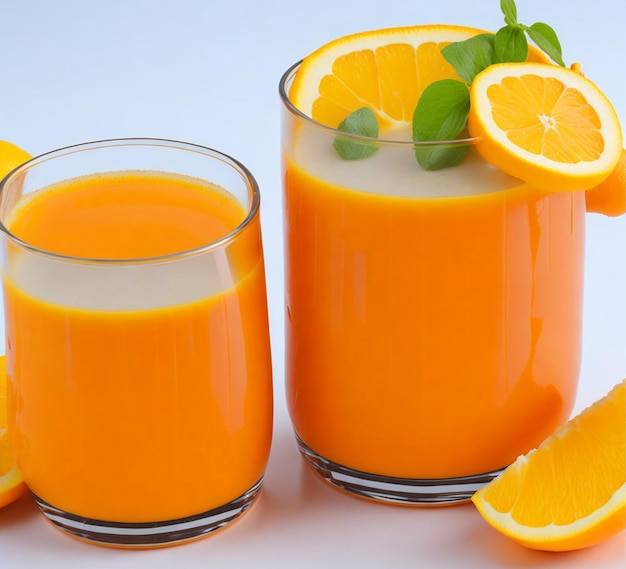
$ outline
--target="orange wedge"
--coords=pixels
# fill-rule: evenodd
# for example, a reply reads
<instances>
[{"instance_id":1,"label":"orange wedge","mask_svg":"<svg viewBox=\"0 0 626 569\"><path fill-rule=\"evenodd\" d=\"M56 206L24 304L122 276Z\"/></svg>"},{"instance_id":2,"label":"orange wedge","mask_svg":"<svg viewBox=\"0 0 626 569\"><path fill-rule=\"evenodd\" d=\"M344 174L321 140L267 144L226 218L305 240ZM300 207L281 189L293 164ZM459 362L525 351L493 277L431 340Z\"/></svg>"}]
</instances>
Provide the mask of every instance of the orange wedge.
<instances>
[{"instance_id":1,"label":"orange wedge","mask_svg":"<svg viewBox=\"0 0 626 569\"><path fill-rule=\"evenodd\" d=\"M9 444L7 432L6 387L6 360L5 356L0 356L0 508L12 502L26 492L26 486L16 463L15 456L13 450Z\"/></svg>"},{"instance_id":2,"label":"orange wedge","mask_svg":"<svg viewBox=\"0 0 626 569\"><path fill-rule=\"evenodd\" d=\"M625 529L626 523L626 379L613 388L609 393L559 429L536 449L519 458L498 477L475 494L472 500L487 522L505 535L527 547L540 550L559 551L579 549L596 544Z\"/></svg>"},{"instance_id":3,"label":"orange wedge","mask_svg":"<svg viewBox=\"0 0 626 569\"><path fill-rule=\"evenodd\" d=\"M545 191L565 191L586 190L599 184L612 172L620 156L622 147L622 134L617 114L606 97L590 80L573 70L554 65L538 63L505 63L490 66L475 77L470 88L470 109L468 124L470 135L480 138L476 148L485 160L505 172Z\"/></svg>"},{"instance_id":4,"label":"orange wedge","mask_svg":"<svg viewBox=\"0 0 626 569\"><path fill-rule=\"evenodd\" d=\"M424 88L437 79L459 78L451 65L441 55L440 50L450 43L464 40L484 32L473 28L445 25L431 25L393 28L358 33L337 39L323 46L304 59L297 73L289 93L290 100L301 112L322 124L335 128L352 112L361 107L368 107L375 113L381 130L402 127L411 123L416 104ZM538 49L530 48L529 61L548 61Z\"/></svg>"},{"instance_id":5,"label":"orange wedge","mask_svg":"<svg viewBox=\"0 0 626 569\"><path fill-rule=\"evenodd\" d=\"M626 149L622 149L621 157L610 175L602 182L597 186L586 191L586 209L590 212L600 213L609 216L618 216L626 214Z\"/></svg>"}]
</instances>

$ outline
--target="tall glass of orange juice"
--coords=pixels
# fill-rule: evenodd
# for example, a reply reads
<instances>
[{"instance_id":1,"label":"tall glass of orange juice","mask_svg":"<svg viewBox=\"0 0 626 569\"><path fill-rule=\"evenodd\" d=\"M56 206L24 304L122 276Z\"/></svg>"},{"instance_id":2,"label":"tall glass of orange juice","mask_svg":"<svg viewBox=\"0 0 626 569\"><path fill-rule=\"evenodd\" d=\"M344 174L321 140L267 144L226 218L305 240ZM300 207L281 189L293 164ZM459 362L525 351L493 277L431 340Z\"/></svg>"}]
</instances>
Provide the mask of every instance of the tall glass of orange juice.
<instances>
[{"instance_id":1,"label":"tall glass of orange juice","mask_svg":"<svg viewBox=\"0 0 626 569\"><path fill-rule=\"evenodd\" d=\"M44 515L59 529L90 542L123 547L149 547L178 543L201 537L236 520L254 501L260 491L270 448L273 406L264 267L259 218L260 196L255 179L241 163L215 150L179 142L150 139L124 139L82 144L41 155L9 174L0 185L0 214L2 242L2 271L6 324L9 430L23 476Z\"/></svg>"},{"instance_id":2,"label":"tall glass of orange juice","mask_svg":"<svg viewBox=\"0 0 626 569\"><path fill-rule=\"evenodd\" d=\"M476 153L477 141L468 137L448 143L414 143L410 133L410 113L388 104L386 129L366 139L337 128L346 111L330 102L367 72L375 57L382 67L386 54L363 48L350 60L338 58L332 70L344 80L328 75L320 79L313 110L336 121L330 127L300 110L292 99L301 64L293 65L281 78L286 293L286 390L289 410L301 454L324 480L351 493L382 502L422 505L463 502L521 454L533 448L568 418L574 403L580 364L585 199L584 192L545 193L488 165ZM415 84L445 77L453 72L438 53L448 31L441 26L416 50L408 45L406 57L418 62ZM416 161L416 149L434 154L454 147L466 155L458 165L436 170L424 170ZM402 97L403 83L391 94L392 69L371 89L382 100L385 87L392 101ZM365 150L366 157L343 159L336 150L338 142Z\"/></svg>"}]
</instances>

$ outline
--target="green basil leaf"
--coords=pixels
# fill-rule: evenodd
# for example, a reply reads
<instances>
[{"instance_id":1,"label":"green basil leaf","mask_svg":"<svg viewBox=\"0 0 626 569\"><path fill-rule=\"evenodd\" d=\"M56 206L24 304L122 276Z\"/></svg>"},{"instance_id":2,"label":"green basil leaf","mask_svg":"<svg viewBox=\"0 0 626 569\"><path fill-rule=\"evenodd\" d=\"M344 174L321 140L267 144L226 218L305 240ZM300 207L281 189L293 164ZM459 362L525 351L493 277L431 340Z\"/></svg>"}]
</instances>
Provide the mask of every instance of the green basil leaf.
<instances>
[{"instance_id":1,"label":"green basil leaf","mask_svg":"<svg viewBox=\"0 0 626 569\"><path fill-rule=\"evenodd\" d=\"M551 58L555 62L559 65L565 67L565 64L562 58L562 51L560 43L554 30L548 25L544 23L538 22L525 29L526 31L535 44Z\"/></svg>"},{"instance_id":2,"label":"green basil leaf","mask_svg":"<svg viewBox=\"0 0 626 569\"><path fill-rule=\"evenodd\" d=\"M494 59L495 63L512 62L526 62L528 55L528 45L524 31L520 27L508 25L497 31L494 40Z\"/></svg>"},{"instance_id":3,"label":"green basil leaf","mask_svg":"<svg viewBox=\"0 0 626 569\"><path fill-rule=\"evenodd\" d=\"M415 147L415 152L416 160L424 170L433 171L455 166L463 160L470 148L470 144L444 145L421 145Z\"/></svg>"},{"instance_id":4,"label":"green basil leaf","mask_svg":"<svg viewBox=\"0 0 626 569\"><path fill-rule=\"evenodd\" d=\"M517 24L517 11L516 6L514 0L501 0L500 3L501 10L504 15L505 24L513 26Z\"/></svg>"},{"instance_id":5,"label":"green basil leaf","mask_svg":"<svg viewBox=\"0 0 626 569\"><path fill-rule=\"evenodd\" d=\"M476 75L494 62L494 34L480 34L466 40L449 44L441 50L441 54L454 68L461 79L470 84Z\"/></svg>"},{"instance_id":6,"label":"green basil leaf","mask_svg":"<svg viewBox=\"0 0 626 569\"><path fill-rule=\"evenodd\" d=\"M463 82L449 79L432 82L423 92L416 107L413 117L413 142L453 141L466 127L470 104L468 87ZM436 170L454 165L461 161L467 152L468 147L463 145L452 145L448 146L438 145L420 145L415 145L415 154L417 162L426 170Z\"/></svg>"},{"instance_id":7,"label":"green basil leaf","mask_svg":"<svg viewBox=\"0 0 626 569\"><path fill-rule=\"evenodd\" d=\"M338 125L337 129L343 132L356 135L374 138L378 137L379 127L374 112L366 107L355 110ZM336 136L333 142L333 146L342 159L347 160L356 160L365 158L371 155L377 151L378 147L373 143L357 141L344 137Z\"/></svg>"}]
</instances>

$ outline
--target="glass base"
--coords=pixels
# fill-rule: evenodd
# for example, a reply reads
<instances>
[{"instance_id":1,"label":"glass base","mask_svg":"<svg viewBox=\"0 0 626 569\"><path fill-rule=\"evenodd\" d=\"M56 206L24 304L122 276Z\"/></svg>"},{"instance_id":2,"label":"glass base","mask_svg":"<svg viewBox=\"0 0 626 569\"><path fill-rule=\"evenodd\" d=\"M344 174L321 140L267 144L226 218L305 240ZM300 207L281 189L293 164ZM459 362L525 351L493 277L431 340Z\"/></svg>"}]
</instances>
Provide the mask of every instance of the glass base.
<instances>
[{"instance_id":1,"label":"glass base","mask_svg":"<svg viewBox=\"0 0 626 569\"><path fill-rule=\"evenodd\" d=\"M296 435L297 442L301 453L308 463L323 480L336 487L349 493L383 503L416 506L441 506L458 504L468 502L474 493L501 473L503 469L476 475L451 478L427 479L390 477L357 471L328 460L318 454L310 448Z\"/></svg>"},{"instance_id":2,"label":"glass base","mask_svg":"<svg viewBox=\"0 0 626 569\"><path fill-rule=\"evenodd\" d=\"M72 536L98 545L126 548L152 548L180 544L200 538L226 526L241 516L252 504L259 495L262 484L262 479L242 495L226 505L192 516L166 521L131 523L110 522L81 517L61 510L52 506L37 496L33 495L42 513L55 527Z\"/></svg>"}]
</instances>

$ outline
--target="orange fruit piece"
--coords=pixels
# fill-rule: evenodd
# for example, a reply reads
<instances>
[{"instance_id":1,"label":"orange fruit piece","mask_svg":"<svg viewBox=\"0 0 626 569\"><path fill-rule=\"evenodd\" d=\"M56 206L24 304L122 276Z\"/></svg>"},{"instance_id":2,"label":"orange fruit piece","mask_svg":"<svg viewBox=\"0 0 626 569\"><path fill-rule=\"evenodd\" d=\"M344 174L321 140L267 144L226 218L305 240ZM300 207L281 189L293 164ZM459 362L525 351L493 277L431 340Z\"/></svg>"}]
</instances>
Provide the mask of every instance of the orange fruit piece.
<instances>
[{"instance_id":1,"label":"orange fruit piece","mask_svg":"<svg viewBox=\"0 0 626 569\"><path fill-rule=\"evenodd\" d=\"M368 107L375 113L381 130L398 128L410 124L419 98L426 86L437 80L449 78L458 79L455 69L441 56L440 50L450 43L464 40L484 32L478 29L448 25L431 25L427 26L400 27L362 32L339 38L326 44L305 58L299 68L289 92L290 100L298 110L320 123L334 128L352 112L362 107ZM529 61L548 61L538 49L530 47Z\"/></svg>"},{"instance_id":2,"label":"orange fruit piece","mask_svg":"<svg viewBox=\"0 0 626 569\"><path fill-rule=\"evenodd\" d=\"M14 453L9 443L7 431L6 371L6 356L0 356L0 508L12 502L26 492L26 486L17 465ZM9 142L0 140L0 179L17 167L31 158L29 154L19 147Z\"/></svg>"},{"instance_id":3,"label":"orange fruit piece","mask_svg":"<svg viewBox=\"0 0 626 569\"><path fill-rule=\"evenodd\" d=\"M593 83L578 72L555 65L527 62L523 63L503 63L490 66L475 77L470 88L470 109L468 127L470 135L480 139L476 147L483 159L507 173L545 191L565 191L586 190L599 184L612 172L620 156L622 145L622 135L618 117L611 103Z\"/></svg>"},{"instance_id":4,"label":"orange fruit piece","mask_svg":"<svg viewBox=\"0 0 626 569\"><path fill-rule=\"evenodd\" d=\"M496 529L524 546L538 550L561 551L579 549L596 544L626 528L626 379L613 388L608 394L557 430L536 449L519 458L493 481L474 494L472 500L486 521Z\"/></svg>"},{"instance_id":5,"label":"orange fruit piece","mask_svg":"<svg viewBox=\"0 0 626 569\"><path fill-rule=\"evenodd\" d=\"M11 142L0 140L0 179L4 178L8 173L18 166L29 160L32 156Z\"/></svg>"},{"instance_id":6,"label":"orange fruit piece","mask_svg":"<svg viewBox=\"0 0 626 569\"><path fill-rule=\"evenodd\" d=\"M597 186L586 191L586 209L590 212L601 213L608 216L619 216L626 213L626 149L622 149L621 156L616 166L608 177Z\"/></svg>"},{"instance_id":7,"label":"orange fruit piece","mask_svg":"<svg viewBox=\"0 0 626 569\"><path fill-rule=\"evenodd\" d=\"M14 501L26 492L26 486L17 465L14 453L9 443L7 431L6 386L6 360L5 356L0 356L0 508Z\"/></svg>"}]
</instances>

